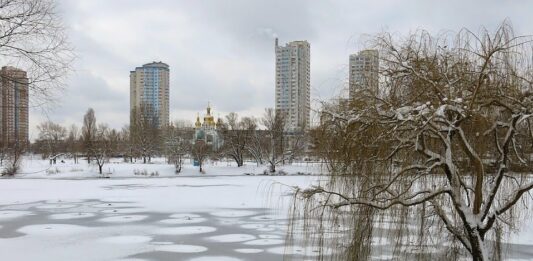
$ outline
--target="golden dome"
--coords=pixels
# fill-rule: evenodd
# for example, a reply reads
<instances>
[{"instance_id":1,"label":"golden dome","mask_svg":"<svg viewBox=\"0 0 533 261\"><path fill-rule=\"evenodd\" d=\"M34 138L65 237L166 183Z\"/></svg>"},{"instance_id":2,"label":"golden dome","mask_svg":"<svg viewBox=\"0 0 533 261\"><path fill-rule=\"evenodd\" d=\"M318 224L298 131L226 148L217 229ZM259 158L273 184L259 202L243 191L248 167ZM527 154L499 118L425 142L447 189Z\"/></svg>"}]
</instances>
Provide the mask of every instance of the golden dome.
<instances>
[{"instance_id":1,"label":"golden dome","mask_svg":"<svg viewBox=\"0 0 533 261\"><path fill-rule=\"evenodd\" d=\"M207 108L207 113L205 117L204 115L204 126L213 127L215 126L215 122L214 118L211 114L211 108L209 102Z\"/></svg>"},{"instance_id":2,"label":"golden dome","mask_svg":"<svg viewBox=\"0 0 533 261\"><path fill-rule=\"evenodd\" d=\"M201 124L199 114L197 114L196 123L195 121L195 126L196 128L200 128L201 126Z\"/></svg>"}]
</instances>

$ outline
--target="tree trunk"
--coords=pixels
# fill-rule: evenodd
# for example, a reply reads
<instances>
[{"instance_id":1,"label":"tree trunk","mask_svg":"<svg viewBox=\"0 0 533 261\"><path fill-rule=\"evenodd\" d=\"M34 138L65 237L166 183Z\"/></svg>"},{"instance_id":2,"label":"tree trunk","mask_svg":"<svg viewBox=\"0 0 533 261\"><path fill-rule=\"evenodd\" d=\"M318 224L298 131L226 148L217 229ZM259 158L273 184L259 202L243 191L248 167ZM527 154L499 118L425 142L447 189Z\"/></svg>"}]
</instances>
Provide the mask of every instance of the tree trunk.
<instances>
[{"instance_id":1,"label":"tree trunk","mask_svg":"<svg viewBox=\"0 0 533 261\"><path fill-rule=\"evenodd\" d=\"M146 164L146 156L143 156L143 163Z\"/></svg>"},{"instance_id":2,"label":"tree trunk","mask_svg":"<svg viewBox=\"0 0 533 261\"><path fill-rule=\"evenodd\" d=\"M479 234L479 231L475 230L469 233L470 242L472 247L471 256L472 254L472 260L475 261L488 261L490 260L488 256L487 249L486 247L485 249L485 243L481 238Z\"/></svg>"},{"instance_id":3,"label":"tree trunk","mask_svg":"<svg viewBox=\"0 0 533 261\"><path fill-rule=\"evenodd\" d=\"M99 173L102 174L102 169L103 165L100 165L99 163Z\"/></svg>"}]
</instances>

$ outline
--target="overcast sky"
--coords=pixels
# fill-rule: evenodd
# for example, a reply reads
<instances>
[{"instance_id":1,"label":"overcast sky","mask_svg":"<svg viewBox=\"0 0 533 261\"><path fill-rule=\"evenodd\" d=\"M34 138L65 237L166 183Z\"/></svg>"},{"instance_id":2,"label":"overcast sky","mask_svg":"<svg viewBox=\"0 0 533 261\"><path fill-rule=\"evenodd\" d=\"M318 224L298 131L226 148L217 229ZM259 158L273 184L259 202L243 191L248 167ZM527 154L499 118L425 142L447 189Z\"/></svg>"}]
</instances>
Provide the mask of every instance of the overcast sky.
<instances>
[{"instance_id":1,"label":"overcast sky","mask_svg":"<svg viewBox=\"0 0 533 261\"><path fill-rule=\"evenodd\" d=\"M420 28L437 33L443 30L457 31L464 26L475 31L484 26L493 29L506 18L510 19L517 34L533 34L533 1L403 1L313 1L267 0L263 1L237 0L228 1L216 0L205 1L199 0L59 0L59 7L69 31L70 39L79 57L74 66L75 71L68 79L66 90L60 98L58 108L48 113L37 110L30 111L31 140L38 136L34 126L47 119L66 125L74 123L80 125L85 111L90 107L95 109L97 121L108 123L111 127L120 128L129 122L129 72L137 66L153 61L162 61L170 65L170 119L184 119L193 121L197 112L203 112L209 100L217 117L233 111L243 115L261 115L265 107L274 107L274 37L279 37L280 44L295 40L308 40L311 46L311 96L313 101L326 99L337 93L346 85L348 56L362 48L361 37L384 31L405 34Z\"/></svg>"}]
</instances>

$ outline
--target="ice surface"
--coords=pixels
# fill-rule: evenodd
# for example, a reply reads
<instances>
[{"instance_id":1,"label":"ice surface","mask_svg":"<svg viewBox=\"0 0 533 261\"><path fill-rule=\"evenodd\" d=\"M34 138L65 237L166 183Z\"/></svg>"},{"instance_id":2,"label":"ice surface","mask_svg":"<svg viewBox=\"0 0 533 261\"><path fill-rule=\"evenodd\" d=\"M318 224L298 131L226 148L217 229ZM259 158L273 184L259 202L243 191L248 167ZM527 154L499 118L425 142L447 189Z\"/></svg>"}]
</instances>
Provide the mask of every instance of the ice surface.
<instances>
[{"instance_id":1,"label":"ice surface","mask_svg":"<svg viewBox=\"0 0 533 261\"><path fill-rule=\"evenodd\" d=\"M262 249L245 248L244 248L240 249L235 249L236 252L248 254L252 254L264 252L264 250Z\"/></svg>"},{"instance_id":2,"label":"ice surface","mask_svg":"<svg viewBox=\"0 0 533 261\"><path fill-rule=\"evenodd\" d=\"M206 257L203 257L193 258L188 261L241 261L242 259L232 257L222 256L204 256Z\"/></svg>"},{"instance_id":3,"label":"ice surface","mask_svg":"<svg viewBox=\"0 0 533 261\"><path fill-rule=\"evenodd\" d=\"M265 220L281 220L289 218L285 215L258 215L260 216L256 216L249 218L252 220L262 221Z\"/></svg>"},{"instance_id":4,"label":"ice surface","mask_svg":"<svg viewBox=\"0 0 533 261\"><path fill-rule=\"evenodd\" d=\"M90 229L84 226L67 224L39 224L37 225L33 225L25 226L17 230L20 232L29 235L55 236L56 235L66 235L82 233L86 232Z\"/></svg>"},{"instance_id":5,"label":"ice surface","mask_svg":"<svg viewBox=\"0 0 533 261\"><path fill-rule=\"evenodd\" d=\"M200 218L201 216L197 214L187 213L176 213L178 214L174 214L170 215L170 218L175 219L183 219L196 218Z\"/></svg>"},{"instance_id":6,"label":"ice surface","mask_svg":"<svg viewBox=\"0 0 533 261\"><path fill-rule=\"evenodd\" d=\"M288 249L283 244L291 196L285 196L292 186L308 187L312 183L325 178L320 176L292 175L282 176L242 175L246 172L261 173L265 168L208 165L206 175L199 175L196 168L186 165L185 172L179 175L174 174L172 166L161 164L117 164L108 164L115 170L109 179L98 179L95 168L80 164L81 172L69 172L75 165L59 166L63 170L55 175L35 174L0 180L1 195L0 200L0 222L3 226L1 232L15 237L0 238L0 246L10 251L0 251L0 260L55 260L59 261L126 260L158 260L153 251L163 251L175 254L177 260L190 260L231 261L233 255L253 254L279 257L271 260L282 260L286 250L287 254L317 256L317 249L310 247L304 248L297 246ZM533 245L532 222L528 222L512 235L510 243ZM132 169L160 170L160 177L154 178L133 176ZM49 165L24 162L25 173ZM312 167L303 165L282 167L286 171L296 170L304 172ZM197 251L206 248L203 252L191 252L186 256L179 254L188 251ZM270 190L276 184L286 184L279 189ZM234 235L246 235L246 241ZM54 222L67 224L41 224ZM198 222L189 227L190 222Z\"/></svg>"},{"instance_id":7,"label":"ice surface","mask_svg":"<svg viewBox=\"0 0 533 261\"><path fill-rule=\"evenodd\" d=\"M275 247L267 249L267 252L274 254L278 254L283 255L287 254L291 255L304 256L318 256L320 253L318 248L314 247L289 246L282 246L280 247Z\"/></svg>"},{"instance_id":8,"label":"ice surface","mask_svg":"<svg viewBox=\"0 0 533 261\"><path fill-rule=\"evenodd\" d=\"M227 235L222 235L214 236L207 238L207 239L212 241L225 243L232 242L240 242L252 240L256 239L257 238L253 235L247 234L225 234Z\"/></svg>"},{"instance_id":9,"label":"ice surface","mask_svg":"<svg viewBox=\"0 0 533 261\"><path fill-rule=\"evenodd\" d=\"M242 217L251 216L257 214L257 212L252 211L240 210L236 210L234 211L219 211L211 213L211 215L219 217Z\"/></svg>"},{"instance_id":10,"label":"ice surface","mask_svg":"<svg viewBox=\"0 0 533 261\"><path fill-rule=\"evenodd\" d=\"M245 242L244 244L247 245L270 245L283 244L284 242L284 240L278 239L256 239L258 240L253 240Z\"/></svg>"},{"instance_id":11,"label":"ice surface","mask_svg":"<svg viewBox=\"0 0 533 261\"><path fill-rule=\"evenodd\" d=\"M105 209L101 211L101 213L114 214L128 214L137 213L146 212L146 209L142 208L112 208L108 209Z\"/></svg>"},{"instance_id":12,"label":"ice surface","mask_svg":"<svg viewBox=\"0 0 533 261\"><path fill-rule=\"evenodd\" d=\"M4 211L0 211L0 220L12 219L30 215L33 213L29 211L7 210L2 210Z\"/></svg>"},{"instance_id":13,"label":"ice surface","mask_svg":"<svg viewBox=\"0 0 533 261\"><path fill-rule=\"evenodd\" d=\"M217 230L215 227L205 226L185 226L183 227L176 227L160 228L153 232L156 234L163 235L185 235L200 234L213 232Z\"/></svg>"},{"instance_id":14,"label":"ice surface","mask_svg":"<svg viewBox=\"0 0 533 261\"><path fill-rule=\"evenodd\" d=\"M202 246L192 245L184 245L175 244L171 245L162 245L156 246L155 250L158 251L174 252L179 253L197 253L204 252L208 250L208 248Z\"/></svg>"},{"instance_id":15,"label":"ice surface","mask_svg":"<svg viewBox=\"0 0 533 261\"><path fill-rule=\"evenodd\" d=\"M283 238L279 235L270 235L262 234L264 235L259 235L259 238L266 239L279 239Z\"/></svg>"},{"instance_id":16,"label":"ice surface","mask_svg":"<svg viewBox=\"0 0 533 261\"><path fill-rule=\"evenodd\" d=\"M97 216L93 213L79 212L75 212L73 213L65 213L53 214L48 217L51 219L61 220L74 219L87 218Z\"/></svg>"},{"instance_id":17,"label":"ice surface","mask_svg":"<svg viewBox=\"0 0 533 261\"><path fill-rule=\"evenodd\" d=\"M104 243L119 244L137 244L144 243L148 242L152 240L152 238L147 236L129 235L126 235L122 236L118 236L108 237L100 239L100 241Z\"/></svg>"},{"instance_id":18,"label":"ice surface","mask_svg":"<svg viewBox=\"0 0 533 261\"><path fill-rule=\"evenodd\" d=\"M159 222L165 224L192 224L204 222L208 219L201 217L188 217L186 218L177 218L160 220Z\"/></svg>"},{"instance_id":19,"label":"ice surface","mask_svg":"<svg viewBox=\"0 0 533 261\"><path fill-rule=\"evenodd\" d=\"M147 218L147 216L145 215L121 215L117 216L113 216L99 219L99 221L103 222L118 223L122 223L135 222L143 220Z\"/></svg>"},{"instance_id":20,"label":"ice surface","mask_svg":"<svg viewBox=\"0 0 533 261\"><path fill-rule=\"evenodd\" d=\"M264 228L265 226L265 224L255 223L251 223L249 224L245 224L241 225L241 228L248 229L257 229Z\"/></svg>"},{"instance_id":21,"label":"ice surface","mask_svg":"<svg viewBox=\"0 0 533 261\"><path fill-rule=\"evenodd\" d=\"M70 204L50 204L46 205L39 206L36 208L43 209L59 209L72 208L77 206L78 205Z\"/></svg>"}]
</instances>

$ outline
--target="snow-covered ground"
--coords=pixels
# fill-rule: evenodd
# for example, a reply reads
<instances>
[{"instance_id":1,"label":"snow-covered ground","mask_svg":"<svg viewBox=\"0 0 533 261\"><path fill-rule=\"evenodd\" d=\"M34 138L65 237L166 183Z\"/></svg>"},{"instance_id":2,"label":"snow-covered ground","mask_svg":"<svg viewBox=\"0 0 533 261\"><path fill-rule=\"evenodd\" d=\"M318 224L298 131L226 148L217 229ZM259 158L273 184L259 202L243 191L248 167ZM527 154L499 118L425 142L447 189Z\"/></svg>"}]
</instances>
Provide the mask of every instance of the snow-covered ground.
<instances>
[{"instance_id":1,"label":"snow-covered ground","mask_svg":"<svg viewBox=\"0 0 533 261\"><path fill-rule=\"evenodd\" d=\"M78 165L68 161L50 167L48 161L33 159L25 159L21 175L14 178L0 179L0 260L205 260L221 261L242 260L283 260L284 254L311 258L317 254L317 250L309 247L294 246L288 249L284 244L290 198L287 194L293 186L305 187L325 179L318 164L304 163L281 167L288 175L268 176L262 175L264 168L251 163L239 169L228 161L205 165L206 174L200 174L197 167L186 164L182 173L176 176L172 165L166 165L162 159L156 159L153 164L126 164L117 159L103 167L109 178L102 178L97 172L97 167L88 165L82 160ZM533 245L533 224L527 224L510 239L512 253L508 256L511 260L533 260L531 249ZM387 260L391 258L386 252L375 259ZM388 240L383 240L379 245L385 245ZM145 172L149 175L134 175Z\"/></svg>"},{"instance_id":2,"label":"snow-covered ground","mask_svg":"<svg viewBox=\"0 0 533 261\"><path fill-rule=\"evenodd\" d=\"M187 160L182 169L181 173L176 174L174 166L166 163L164 158L158 158L152 159L151 163L143 164L141 160L134 163L124 163L123 159L116 158L104 165L103 170L104 176L112 178L163 177L188 176L200 176L199 167L193 166L191 160ZM94 164L89 164L84 160L80 159L78 164L74 164L72 160L66 158L63 163L59 159L56 164L50 165L49 160L42 160L36 156L28 156L23 162L22 171L16 178L38 178L81 179L102 177L98 173L98 166ZM205 163L203 167L204 171L203 175L209 176L228 175L258 175L263 174L267 167L258 165L252 162L247 162L244 166L237 168L234 161L217 161ZM288 165L280 166L277 170L288 174L313 175L320 175L326 172L319 163L295 163Z\"/></svg>"}]
</instances>

